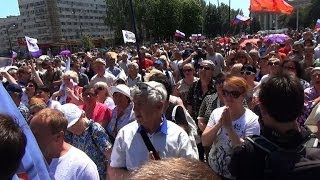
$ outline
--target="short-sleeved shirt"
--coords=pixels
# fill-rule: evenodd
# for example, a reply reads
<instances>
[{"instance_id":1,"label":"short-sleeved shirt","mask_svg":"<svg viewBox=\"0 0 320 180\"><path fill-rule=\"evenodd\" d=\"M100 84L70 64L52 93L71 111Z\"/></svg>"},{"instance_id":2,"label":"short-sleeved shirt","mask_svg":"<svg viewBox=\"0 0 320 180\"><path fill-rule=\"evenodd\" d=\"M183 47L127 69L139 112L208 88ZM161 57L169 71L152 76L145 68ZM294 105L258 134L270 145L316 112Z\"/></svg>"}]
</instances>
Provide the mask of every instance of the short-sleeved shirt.
<instances>
[{"instance_id":1,"label":"short-sleeved shirt","mask_svg":"<svg viewBox=\"0 0 320 180\"><path fill-rule=\"evenodd\" d=\"M110 135L114 138L115 138L120 129L126 125L134 121L135 119L135 115L133 109L133 103L131 103L124 111L123 115L122 116L118 118L117 111L117 107L112 111L112 115L111 119L106 128L107 131L109 135Z\"/></svg>"},{"instance_id":2,"label":"short-sleeved shirt","mask_svg":"<svg viewBox=\"0 0 320 180\"><path fill-rule=\"evenodd\" d=\"M116 79L116 77L112 74L107 71L106 71L103 76L100 76L97 74L92 77L90 81L90 85L92 86L98 82L103 82L107 83L107 84L109 87L112 86Z\"/></svg>"},{"instance_id":3,"label":"short-sleeved shirt","mask_svg":"<svg viewBox=\"0 0 320 180\"><path fill-rule=\"evenodd\" d=\"M95 106L93 110L92 116L91 117L87 117L89 118L95 121L95 122L99 122L99 123L105 120L108 122L110 121L112 112L106 105L99 102L96 102ZM87 108L86 105L80 105L79 108L85 110Z\"/></svg>"},{"instance_id":4,"label":"short-sleeved shirt","mask_svg":"<svg viewBox=\"0 0 320 180\"><path fill-rule=\"evenodd\" d=\"M143 65L140 65L140 61L138 59L136 62L139 66L141 69L148 69L148 68L153 66L153 61L152 61L149 59L145 58L145 59L142 64Z\"/></svg>"},{"instance_id":5,"label":"short-sleeved shirt","mask_svg":"<svg viewBox=\"0 0 320 180\"><path fill-rule=\"evenodd\" d=\"M106 177L106 168L107 160L105 156L105 152L110 149L112 145L106 132L103 127L99 124L94 122L91 120L88 121L89 125L88 129L83 132L83 133L79 135L73 134L71 132L67 131L65 136L66 142L67 142L81 150L85 152L93 161L97 166L100 177Z\"/></svg>"},{"instance_id":6,"label":"short-sleeved shirt","mask_svg":"<svg viewBox=\"0 0 320 180\"><path fill-rule=\"evenodd\" d=\"M72 146L67 152L67 153L58 158L53 158L51 162L48 167L48 172L51 178L51 179L62 180L94 180L98 180L99 179L99 175L96 164L82 151Z\"/></svg>"},{"instance_id":7,"label":"short-sleeved shirt","mask_svg":"<svg viewBox=\"0 0 320 180\"><path fill-rule=\"evenodd\" d=\"M207 54L207 59L211 61L215 64L214 73L214 77L215 77L220 73L222 72L226 65L225 66L225 62L223 56L219 53L216 52L212 55Z\"/></svg>"},{"instance_id":8,"label":"short-sleeved shirt","mask_svg":"<svg viewBox=\"0 0 320 180\"><path fill-rule=\"evenodd\" d=\"M177 82L176 87L177 91L179 92L179 96L182 100L184 105L186 106L187 104L187 98L189 91L193 84L195 82L199 80L199 78L195 77L193 79L193 83L191 84L190 85L185 82L184 79L181 79L181 80Z\"/></svg>"},{"instance_id":9,"label":"short-sleeved shirt","mask_svg":"<svg viewBox=\"0 0 320 180\"><path fill-rule=\"evenodd\" d=\"M228 165L229 165L232 153L232 144L230 139L227 134L227 131L222 127L217 134L217 140L214 145L210 151L209 156L209 164L212 169L221 176L232 179L233 178L230 173L228 169ZM250 110L246 108L244 114L238 119L233 121L232 124L233 128L237 134L240 138L244 138L251 135L260 135L260 126L258 120L258 116ZM220 119L225 108L224 106L214 110L211 115L208 122L207 127L212 127L217 124Z\"/></svg>"},{"instance_id":10,"label":"short-sleeved shirt","mask_svg":"<svg viewBox=\"0 0 320 180\"><path fill-rule=\"evenodd\" d=\"M199 79L198 81L194 82L188 93L187 100L187 105L191 105L192 109L192 111L191 115L193 119L197 121L197 119L200 107L202 102L206 95L209 95L215 93L216 91L213 79L209 84L208 87L208 92L207 90L206 94L203 94L201 86L201 80Z\"/></svg>"},{"instance_id":11,"label":"short-sleeved shirt","mask_svg":"<svg viewBox=\"0 0 320 180\"><path fill-rule=\"evenodd\" d=\"M140 132L142 127L135 121L121 128L116 138L111 156L111 161L110 166L116 168L126 168L129 170L133 170L138 168L144 163L149 160L149 152L141 136ZM182 128L170 121L164 119L158 131L152 134L148 134L150 140L154 147L158 152L161 159L172 157L180 158L193 158L197 159L198 157L192 148L190 140L186 132Z\"/></svg>"}]
</instances>

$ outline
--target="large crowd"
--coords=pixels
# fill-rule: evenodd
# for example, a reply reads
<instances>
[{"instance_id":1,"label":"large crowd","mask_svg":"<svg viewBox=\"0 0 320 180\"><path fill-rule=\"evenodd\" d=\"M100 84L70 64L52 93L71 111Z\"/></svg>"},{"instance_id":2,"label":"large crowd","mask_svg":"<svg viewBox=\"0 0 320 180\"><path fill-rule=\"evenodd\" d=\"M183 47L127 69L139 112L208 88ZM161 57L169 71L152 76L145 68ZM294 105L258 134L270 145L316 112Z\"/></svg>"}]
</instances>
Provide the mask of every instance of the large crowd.
<instances>
[{"instance_id":1,"label":"large crowd","mask_svg":"<svg viewBox=\"0 0 320 180\"><path fill-rule=\"evenodd\" d=\"M320 125L320 109L317 105L320 101L320 31L307 30L303 32L288 33L287 38L279 39L265 38L261 35L249 35L245 37L216 38L189 42L156 43L140 47L138 51L132 46L111 48L107 51L96 49L51 57L44 55L38 58L14 59L13 65L6 67L0 76L3 85L31 129L45 160L49 174L52 179L94 179L293 179L307 179L318 176L320 172L320 153L317 142L320 134L317 130ZM6 139L0 145L0 170L0 179L9 179L14 175L23 155L26 142L25 136L11 117L5 114L0 114L0 139ZM301 161L313 164L301 170L300 165ZM9 165L1 159L4 154L13 163Z\"/></svg>"}]
</instances>

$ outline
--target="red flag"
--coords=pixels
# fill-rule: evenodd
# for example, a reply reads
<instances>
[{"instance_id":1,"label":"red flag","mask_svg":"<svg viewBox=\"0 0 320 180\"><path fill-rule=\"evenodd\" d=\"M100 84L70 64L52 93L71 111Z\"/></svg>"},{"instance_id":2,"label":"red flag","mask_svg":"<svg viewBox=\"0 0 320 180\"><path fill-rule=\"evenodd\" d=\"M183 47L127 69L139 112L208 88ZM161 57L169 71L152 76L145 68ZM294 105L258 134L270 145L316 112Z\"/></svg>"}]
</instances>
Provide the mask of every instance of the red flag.
<instances>
[{"instance_id":1,"label":"red flag","mask_svg":"<svg viewBox=\"0 0 320 180\"><path fill-rule=\"evenodd\" d=\"M293 7L289 4L283 0L250 0L250 11L255 12L270 12L287 14L291 14L293 10Z\"/></svg>"}]
</instances>

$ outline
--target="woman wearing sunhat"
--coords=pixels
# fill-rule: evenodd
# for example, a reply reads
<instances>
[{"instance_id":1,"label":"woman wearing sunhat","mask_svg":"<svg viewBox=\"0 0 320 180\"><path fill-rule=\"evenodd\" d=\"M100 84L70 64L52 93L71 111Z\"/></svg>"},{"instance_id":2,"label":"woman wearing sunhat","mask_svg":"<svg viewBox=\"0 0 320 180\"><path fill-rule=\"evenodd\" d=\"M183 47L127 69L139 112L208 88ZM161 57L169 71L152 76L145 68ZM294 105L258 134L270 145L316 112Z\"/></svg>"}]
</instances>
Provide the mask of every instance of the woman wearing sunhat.
<instances>
[{"instance_id":1,"label":"woman wearing sunhat","mask_svg":"<svg viewBox=\"0 0 320 180\"><path fill-rule=\"evenodd\" d=\"M113 110L111 119L106 128L107 131L112 142L115 138L119 130L124 126L135 120L135 115L133 109L133 104L132 99L130 95L130 91L129 87L123 84L119 84L119 85L111 87L111 91L113 98L114 102L116 106Z\"/></svg>"}]
</instances>

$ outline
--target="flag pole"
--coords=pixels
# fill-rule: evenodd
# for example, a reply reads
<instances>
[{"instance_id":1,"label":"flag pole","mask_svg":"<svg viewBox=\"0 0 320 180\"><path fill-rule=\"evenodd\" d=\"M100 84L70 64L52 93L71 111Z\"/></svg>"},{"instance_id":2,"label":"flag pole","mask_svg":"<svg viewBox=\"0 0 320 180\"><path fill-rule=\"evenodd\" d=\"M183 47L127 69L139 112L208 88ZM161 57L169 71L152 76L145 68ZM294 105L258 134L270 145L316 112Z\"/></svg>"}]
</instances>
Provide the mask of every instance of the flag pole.
<instances>
[{"instance_id":1,"label":"flag pole","mask_svg":"<svg viewBox=\"0 0 320 180\"><path fill-rule=\"evenodd\" d=\"M142 60L140 54L139 39L139 35L138 37L137 30L135 20L135 14L133 6L133 4L132 0L130 0L131 18L132 16L131 21L132 19L133 28L136 39L136 43L135 43L138 55L139 63L140 64L139 67L139 72L142 76L142 80L143 80L143 76L144 76L141 66L142 68Z\"/></svg>"}]
</instances>

